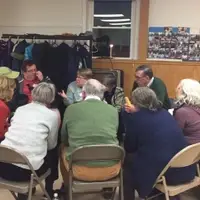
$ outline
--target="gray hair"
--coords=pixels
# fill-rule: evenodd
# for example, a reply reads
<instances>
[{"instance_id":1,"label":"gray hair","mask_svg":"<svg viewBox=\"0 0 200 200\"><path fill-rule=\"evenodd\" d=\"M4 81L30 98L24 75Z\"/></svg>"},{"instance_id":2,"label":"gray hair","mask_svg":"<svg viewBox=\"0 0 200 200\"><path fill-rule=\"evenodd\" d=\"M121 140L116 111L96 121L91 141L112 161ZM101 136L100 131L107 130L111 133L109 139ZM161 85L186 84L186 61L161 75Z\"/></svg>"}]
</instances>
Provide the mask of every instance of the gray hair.
<instances>
[{"instance_id":1,"label":"gray hair","mask_svg":"<svg viewBox=\"0 0 200 200\"><path fill-rule=\"evenodd\" d=\"M181 80L176 89L177 93L176 96L176 103L179 105L184 104L191 105L195 106L200 107L200 83L198 81L191 79L185 79ZM180 94L178 94L178 90L180 90Z\"/></svg>"},{"instance_id":2,"label":"gray hair","mask_svg":"<svg viewBox=\"0 0 200 200\"><path fill-rule=\"evenodd\" d=\"M147 87L140 87L136 89L132 92L132 101L133 105L139 108L145 108L152 111L156 111L162 108L162 104L158 99L154 91Z\"/></svg>"},{"instance_id":3,"label":"gray hair","mask_svg":"<svg viewBox=\"0 0 200 200\"><path fill-rule=\"evenodd\" d=\"M106 87L97 80L95 79L89 79L85 84L83 87L82 92L83 90L86 94L86 96L90 95L95 96L97 96L101 99L103 99L105 90L106 90Z\"/></svg>"},{"instance_id":4,"label":"gray hair","mask_svg":"<svg viewBox=\"0 0 200 200\"><path fill-rule=\"evenodd\" d=\"M143 73L151 79L153 76L153 72L150 66L146 65L140 65L142 66L138 66L136 69L136 73L138 71L143 71Z\"/></svg>"},{"instance_id":5,"label":"gray hair","mask_svg":"<svg viewBox=\"0 0 200 200\"><path fill-rule=\"evenodd\" d=\"M32 97L33 101L48 105L52 103L53 102L55 98L56 90L54 85L50 83L43 82L39 84L32 90Z\"/></svg>"}]
</instances>

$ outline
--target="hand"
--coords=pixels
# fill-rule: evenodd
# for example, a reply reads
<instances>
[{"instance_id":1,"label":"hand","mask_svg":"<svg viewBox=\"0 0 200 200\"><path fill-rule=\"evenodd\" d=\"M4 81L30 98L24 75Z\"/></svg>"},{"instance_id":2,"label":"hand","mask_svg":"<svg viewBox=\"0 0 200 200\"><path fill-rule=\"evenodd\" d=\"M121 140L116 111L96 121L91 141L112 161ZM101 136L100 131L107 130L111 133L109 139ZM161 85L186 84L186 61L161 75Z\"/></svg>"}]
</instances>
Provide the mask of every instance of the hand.
<instances>
[{"instance_id":1,"label":"hand","mask_svg":"<svg viewBox=\"0 0 200 200\"><path fill-rule=\"evenodd\" d=\"M131 113L136 112L136 110L135 106L131 104L131 105L124 104L126 105L124 106L125 110L127 113Z\"/></svg>"},{"instance_id":2,"label":"hand","mask_svg":"<svg viewBox=\"0 0 200 200\"><path fill-rule=\"evenodd\" d=\"M42 81L44 77L43 76L42 72L41 71L37 71L36 74L36 75L40 82L41 81Z\"/></svg>"},{"instance_id":3,"label":"hand","mask_svg":"<svg viewBox=\"0 0 200 200\"><path fill-rule=\"evenodd\" d=\"M65 92L64 91L63 89L62 92L58 92L59 95L65 99L67 99L67 96Z\"/></svg>"}]
</instances>

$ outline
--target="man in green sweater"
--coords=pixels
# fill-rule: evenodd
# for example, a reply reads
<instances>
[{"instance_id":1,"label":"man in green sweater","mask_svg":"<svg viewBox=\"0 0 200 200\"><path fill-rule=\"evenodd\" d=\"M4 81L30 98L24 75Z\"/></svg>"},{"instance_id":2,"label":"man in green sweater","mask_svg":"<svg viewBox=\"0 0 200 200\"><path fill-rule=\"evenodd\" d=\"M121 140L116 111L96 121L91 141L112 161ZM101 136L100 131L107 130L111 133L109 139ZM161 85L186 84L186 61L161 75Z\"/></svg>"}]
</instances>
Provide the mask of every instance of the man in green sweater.
<instances>
[{"instance_id":1,"label":"man in green sweater","mask_svg":"<svg viewBox=\"0 0 200 200\"><path fill-rule=\"evenodd\" d=\"M62 134L62 142L66 148L62 155L61 164L62 166L65 162L65 168L61 166L61 172L63 176L64 182L68 179L66 178L68 169L67 168L67 163L73 150L79 147L87 145L110 144L118 144L117 136L118 124L118 113L117 109L110 105L102 101L104 95L105 87L98 81L94 79L90 79L83 87L82 91L83 101L75 104L70 105L65 111L61 134ZM120 164L112 161L100 161L96 162L82 163L73 168L73 173L75 177L81 180L91 181L98 180L103 180L112 178L118 174L120 168Z\"/></svg>"},{"instance_id":2,"label":"man in green sweater","mask_svg":"<svg viewBox=\"0 0 200 200\"><path fill-rule=\"evenodd\" d=\"M133 89L131 90L135 90L138 87L148 87L152 89L156 94L158 98L163 104L163 108L168 109L171 107L170 102L168 95L167 89L165 83L159 78L153 76L153 72L151 68L149 66L145 65L142 65L136 68L135 77L135 81L133 85Z\"/></svg>"}]
</instances>

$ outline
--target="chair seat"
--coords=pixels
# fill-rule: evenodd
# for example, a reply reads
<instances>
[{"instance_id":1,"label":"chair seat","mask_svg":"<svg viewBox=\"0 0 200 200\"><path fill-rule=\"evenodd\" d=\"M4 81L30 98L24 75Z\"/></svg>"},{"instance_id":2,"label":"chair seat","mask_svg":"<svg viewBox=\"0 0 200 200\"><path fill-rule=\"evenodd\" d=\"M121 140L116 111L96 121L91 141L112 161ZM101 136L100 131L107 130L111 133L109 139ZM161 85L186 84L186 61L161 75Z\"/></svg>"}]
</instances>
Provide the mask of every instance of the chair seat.
<instances>
[{"instance_id":1,"label":"chair seat","mask_svg":"<svg viewBox=\"0 0 200 200\"><path fill-rule=\"evenodd\" d=\"M200 185L200 177L198 177L196 176L192 181L185 184L178 185L174 186L169 186L169 185L167 186L168 190L169 197L170 196L174 196L181 193L186 191L199 185ZM162 183L161 185L160 183L158 184L154 187L163 193L165 193L164 187Z\"/></svg>"},{"instance_id":2,"label":"chair seat","mask_svg":"<svg viewBox=\"0 0 200 200\"><path fill-rule=\"evenodd\" d=\"M20 182L8 181L4 179L0 178L0 188L3 189L7 189L14 192L19 193L25 194L26 193L29 191L29 187L30 181L26 182ZM40 181L41 181L45 179L50 175L51 171L49 168L46 173L39 177ZM38 186L38 182L36 181L34 181L33 186L34 188L37 184Z\"/></svg>"},{"instance_id":3,"label":"chair seat","mask_svg":"<svg viewBox=\"0 0 200 200\"><path fill-rule=\"evenodd\" d=\"M120 184L120 178L118 177L110 180L104 181L89 182L76 180L75 179L72 183L72 191L76 193L87 191L95 191L102 190L104 188L112 188L110 187L114 188L119 186Z\"/></svg>"}]
</instances>

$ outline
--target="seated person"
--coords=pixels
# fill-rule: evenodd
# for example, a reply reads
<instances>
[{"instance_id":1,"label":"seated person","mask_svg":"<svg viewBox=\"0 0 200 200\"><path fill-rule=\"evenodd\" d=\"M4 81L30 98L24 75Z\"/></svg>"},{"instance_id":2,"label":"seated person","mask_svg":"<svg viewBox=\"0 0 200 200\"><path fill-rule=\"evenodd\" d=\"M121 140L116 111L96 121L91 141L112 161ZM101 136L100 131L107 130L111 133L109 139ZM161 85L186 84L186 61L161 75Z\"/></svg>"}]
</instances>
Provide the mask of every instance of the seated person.
<instances>
[{"instance_id":1,"label":"seated person","mask_svg":"<svg viewBox=\"0 0 200 200\"><path fill-rule=\"evenodd\" d=\"M162 103L157 98L155 93L147 87L140 87L133 91L132 96L132 106L125 105L124 119L126 130L126 139L125 137L124 147L127 153L133 153L132 158L132 166L127 166L130 170L128 175L128 183L124 184L125 191L125 195L133 191L133 189L137 190L141 198L147 197L152 191L152 189L158 176L170 160L181 150L187 146L187 143L183 136L182 132L175 120L166 110L162 109ZM191 181L195 176L196 170L194 165L183 168L171 168L165 173L167 184L172 185L182 184ZM124 171L127 170L125 166Z\"/></svg>"},{"instance_id":2,"label":"seated person","mask_svg":"<svg viewBox=\"0 0 200 200\"><path fill-rule=\"evenodd\" d=\"M124 128L123 121L122 123L121 111L124 106L125 101L125 97L123 88L119 87L117 87L117 79L115 75L113 74L108 74L110 75L106 75L103 80L103 84L105 85L106 89L105 93L104 94L104 100L109 104L117 108L117 109L119 113L119 126L117 135L118 137L119 142L122 142L123 140L123 135L125 131Z\"/></svg>"},{"instance_id":3,"label":"seated person","mask_svg":"<svg viewBox=\"0 0 200 200\"><path fill-rule=\"evenodd\" d=\"M183 133L186 139L189 144L199 143L200 141L200 85L198 81L189 79L183 79L179 84L176 90L176 103L178 107L174 110L174 117L183 131Z\"/></svg>"},{"instance_id":4,"label":"seated person","mask_svg":"<svg viewBox=\"0 0 200 200\"><path fill-rule=\"evenodd\" d=\"M8 126L8 122L10 115L10 110L7 104L12 99L16 85L15 80L19 75L19 73L17 72L11 71L9 68L5 67L0 67L0 142L4 139L4 135L7 131Z\"/></svg>"},{"instance_id":5,"label":"seated person","mask_svg":"<svg viewBox=\"0 0 200 200\"><path fill-rule=\"evenodd\" d=\"M73 150L79 147L86 145L109 144L118 144L117 137L116 137L118 126L118 114L117 109L109 105L102 101L105 89L105 87L98 81L94 79L90 79L83 87L83 92L82 92L84 101L70 106L66 109L63 122L62 129L62 142L66 148L62 150L61 167L61 171L64 181L66 188L68 184L68 161ZM100 181L109 179L115 177L119 173L121 165L118 163L111 161L107 161L109 162L86 163L86 165L78 165L74 166L73 170L73 174L76 178L80 180L93 181Z\"/></svg>"},{"instance_id":6,"label":"seated person","mask_svg":"<svg viewBox=\"0 0 200 200\"><path fill-rule=\"evenodd\" d=\"M103 86L104 84L106 88L106 92L104 94L104 99L108 104L112 105L118 109L118 111L119 113L124 105L124 98L125 98L124 94L124 90L122 88L118 87L117 86L117 79L115 75L113 74L108 74L110 75L106 75L103 80Z\"/></svg>"},{"instance_id":7,"label":"seated person","mask_svg":"<svg viewBox=\"0 0 200 200\"><path fill-rule=\"evenodd\" d=\"M28 102L31 102L32 100L31 92L34 87L41 82L44 78L42 72L38 71L36 65L30 60L25 60L22 66L22 72L23 76L19 77L19 90L20 94L25 94L28 98Z\"/></svg>"},{"instance_id":8,"label":"seated person","mask_svg":"<svg viewBox=\"0 0 200 200\"><path fill-rule=\"evenodd\" d=\"M165 84L160 78L156 77L154 77L152 69L148 66L146 65L142 65L136 68L135 76L135 80L132 91L136 89L138 87L148 87L153 90L156 94L158 99L162 102L163 106L163 108L168 109L166 110L170 109L171 105L168 95L167 89Z\"/></svg>"},{"instance_id":9,"label":"seated person","mask_svg":"<svg viewBox=\"0 0 200 200\"><path fill-rule=\"evenodd\" d=\"M92 70L88 68L84 69L79 69L77 73L77 76L76 81L73 82L68 85L68 88L66 93L63 91L58 94L63 97L64 101L64 104L67 106L71 104L79 102L83 100L82 93L82 88L84 84L85 84L87 80L91 79L93 75Z\"/></svg>"},{"instance_id":10,"label":"seated person","mask_svg":"<svg viewBox=\"0 0 200 200\"><path fill-rule=\"evenodd\" d=\"M43 174L47 169L51 167L52 158L48 157L47 151L55 148L57 144L58 131L59 125L59 118L58 113L53 110L49 109L49 105L54 101L55 95L55 88L53 84L43 82L34 88L32 92L32 96L33 102L24 106L18 108L15 113L11 121L11 125L5 135L5 139L2 141L2 145L10 147L18 151L26 156L36 172L39 176ZM31 180L30 179L31 172L27 165L12 164L0 163L0 177L8 180L20 182ZM53 194L53 185L54 179L51 174L46 180L46 189L50 196L54 195ZM26 195L19 195L19 200L27 199Z\"/></svg>"}]
</instances>

